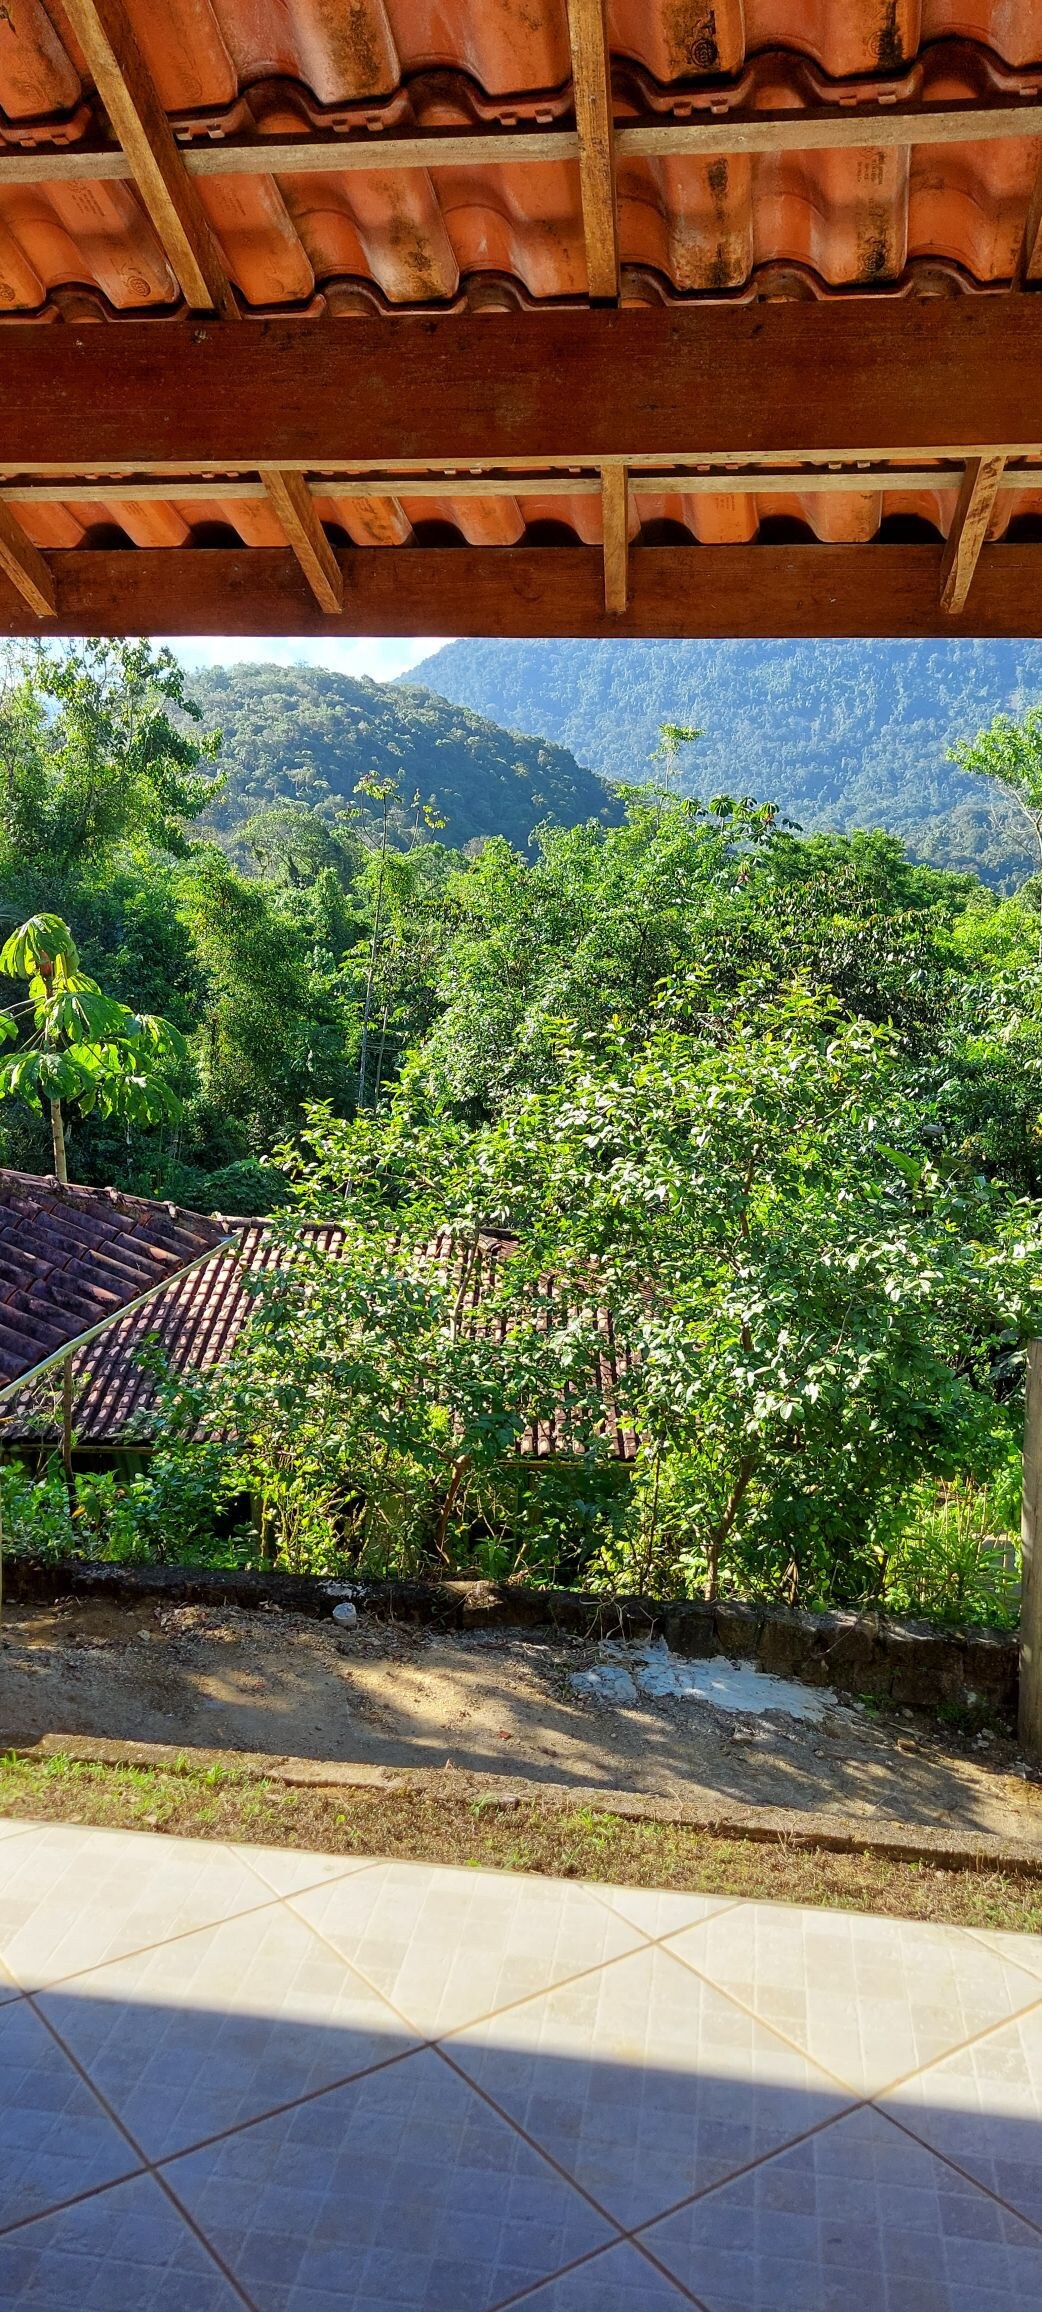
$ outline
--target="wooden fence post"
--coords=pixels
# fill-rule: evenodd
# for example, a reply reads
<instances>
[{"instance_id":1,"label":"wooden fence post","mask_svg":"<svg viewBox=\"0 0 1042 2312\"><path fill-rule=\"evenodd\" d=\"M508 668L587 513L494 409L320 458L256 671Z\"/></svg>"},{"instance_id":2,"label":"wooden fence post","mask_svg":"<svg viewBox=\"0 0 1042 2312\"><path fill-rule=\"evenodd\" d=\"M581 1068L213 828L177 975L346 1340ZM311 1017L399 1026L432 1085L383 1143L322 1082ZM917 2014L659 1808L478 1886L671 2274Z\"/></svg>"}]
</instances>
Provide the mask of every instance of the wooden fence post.
<instances>
[{"instance_id":1,"label":"wooden fence post","mask_svg":"<svg viewBox=\"0 0 1042 2312\"><path fill-rule=\"evenodd\" d=\"M1029 1760L1042 1763L1042 1339L1030 1341L1027 1352L1022 1504L1022 1569L1018 1737L1022 1751Z\"/></svg>"}]
</instances>

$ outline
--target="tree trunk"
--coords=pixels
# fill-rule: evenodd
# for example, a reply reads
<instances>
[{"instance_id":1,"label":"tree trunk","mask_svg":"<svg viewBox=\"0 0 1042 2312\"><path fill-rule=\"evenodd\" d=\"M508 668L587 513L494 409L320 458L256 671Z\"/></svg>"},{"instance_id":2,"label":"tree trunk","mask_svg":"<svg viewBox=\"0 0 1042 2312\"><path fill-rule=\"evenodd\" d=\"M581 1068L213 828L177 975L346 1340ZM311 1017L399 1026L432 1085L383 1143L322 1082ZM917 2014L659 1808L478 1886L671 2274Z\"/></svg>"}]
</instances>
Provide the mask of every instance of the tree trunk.
<instances>
[{"instance_id":1,"label":"tree trunk","mask_svg":"<svg viewBox=\"0 0 1042 2312\"><path fill-rule=\"evenodd\" d=\"M68 1184L68 1179L64 1127L60 1101L52 1100L50 1104L50 1118L55 1176L61 1184Z\"/></svg>"},{"instance_id":2,"label":"tree trunk","mask_svg":"<svg viewBox=\"0 0 1042 2312\"><path fill-rule=\"evenodd\" d=\"M72 1358L71 1354L65 1357L62 1363L62 1406L61 1410L62 1438L61 1448L63 1473L71 1512L75 1513L77 1506L76 1481L72 1463L73 1435L72 1425L73 1383Z\"/></svg>"},{"instance_id":3,"label":"tree trunk","mask_svg":"<svg viewBox=\"0 0 1042 2312\"><path fill-rule=\"evenodd\" d=\"M1022 1504L1022 1575L1020 1627L1019 1742L1026 1757L1036 1762L1042 1761L1042 1341L1034 1340L1028 1345L1027 1356Z\"/></svg>"}]
</instances>

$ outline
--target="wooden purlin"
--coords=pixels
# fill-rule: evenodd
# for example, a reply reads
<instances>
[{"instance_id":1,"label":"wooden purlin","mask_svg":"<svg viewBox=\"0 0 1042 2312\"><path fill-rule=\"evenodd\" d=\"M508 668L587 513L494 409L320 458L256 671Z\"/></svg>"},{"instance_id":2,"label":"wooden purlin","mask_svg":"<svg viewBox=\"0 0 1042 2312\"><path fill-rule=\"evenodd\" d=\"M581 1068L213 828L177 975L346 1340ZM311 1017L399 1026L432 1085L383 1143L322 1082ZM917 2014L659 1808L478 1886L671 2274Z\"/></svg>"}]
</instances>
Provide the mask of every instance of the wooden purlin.
<instances>
[{"instance_id":1,"label":"wooden purlin","mask_svg":"<svg viewBox=\"0 0 1042 2312\"><path fill-rule=\"evenodd\" d=\"M967 463L942 563L940 595L942 609L953 616L963 610L985 540L1001 479L1005 460L1000 455L973 459Z\"/></svg>"},{"instance_id":2,"label":"wooden purlin","mask_svg":"<svg viewBox=\"0 0 1042 2312\"><path fill-rule=\"evenodd\" d=\"M57 581L58 612L52 631L62 634L410 636L433 629L467 635L606 637L803 637L1042 636L1042 545L998 544L981 557L968 607L953 616L940 608L941 545L800 545L645 547L630 552L627 609L613 614L605 610L603 556L599 547L349 549L336 555L345 579L345 608L331 617L301 585L298 561L287 548L70 550L43 557ZM0 595L0 636L36 632L35 618L13 595Z\"/></svg>"},{"instance_id":3,"label":"wooden purlin","mask_svg":"<svg viewBox=\"0 0 1042 2312\"><path fill-rule=\"evenodd\" d=\"M1042 449L1042 300L1027 297L789 302L677 310L655 307L362 319L257 320L234 331L211 321L176 330L135 319L85 329L10 322L0 329L0 455L19 476L180 466L187 475L272 465L313 473L327 466L382 468L591 464L784 459L854 462L992 454L1037 457Z\"/></svg>"},{"instance_id":4,"label":"wooden purlin","mask_svg":"<svg viewBox=\"0 0 1042 2312\"><path fill-rule=\"evenodd\" d=\"M620 287L618 229L610 55L605 20L605 0L567 0L567 7L589 297L594 301L617 301Z\"/></svg>"},{"instance_id":5,"label":"wooden purlin","mask_svg":"<svg viewBox=\"0 0 1042 2312\"><path fill-rule=\"evenodd\" d=\"M233 317L237 309L218 246L203 210L121 0L61 0L65 14L84 53L98 93L160 241L189 306Z\"/></svg>"},{"instance_id":6,"label":"wooden purlin","mask_svg":"<svg viewBox=\"0 0 1042 2312\"><path fill-rule=\"evenodd\" d=\"M614 159L712 158L792 152L910 149L1042 136L1042 99L1036 90L1027 96L949 105L937 101L859 106L797 106L784 111L619 121L614 130ZM177 149L190 178L222 178L231 175L345 173L414 169L485 168L578 161L580 149L578 131L566 126L517 129L436 129L415 133L304 133L291 136L231 133L217 141L177 142ZM134 172L124 151L83 143L0 151L0 185L132 181ZM173 120L174 141L191 133Z\"/></svg>"},{"instance_id":7,"label":"wooden purlin","mask_svg":"<svg viewBox=\"0 0 1042 2312\"><path fill-rule=\"evenodd\" d=\"M0 570L37 620L55 618L57 610L55 580L42 556L26 535L19 522L0 500Z\"/></svg>"}]
</instances>

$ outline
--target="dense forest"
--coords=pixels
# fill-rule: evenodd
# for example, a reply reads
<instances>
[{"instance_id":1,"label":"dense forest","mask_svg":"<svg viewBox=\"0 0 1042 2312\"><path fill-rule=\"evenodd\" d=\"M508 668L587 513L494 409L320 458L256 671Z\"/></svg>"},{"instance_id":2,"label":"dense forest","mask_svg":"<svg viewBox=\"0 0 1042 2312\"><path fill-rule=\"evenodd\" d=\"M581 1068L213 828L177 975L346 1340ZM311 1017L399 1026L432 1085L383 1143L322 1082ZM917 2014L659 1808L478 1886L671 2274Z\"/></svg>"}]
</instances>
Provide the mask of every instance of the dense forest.
<instances>
[{"instance_id":1,"label":"dense forest","mask_svg":"<svg viewBox=\"0 0 1042 2312\"><path fill-rule=\"evenodd\" d=\"M977 787L946 760L946 747L1003 711L1017 713L1042 693L1042 645L1019 641L609 642L467 640L445 646L408 676L517 731L544 733L611 779L642 777L663 721L682 720L704 734L684 764L685 791L706 799L721 791L769 796L807 831L879 826L900 837L915 856L940 866L974 869L1001 890L1012 890L1035 863L1016 817L1002 798Z\"/></svg>"},{"instance_id":2,"label":"dense forest","mask_svg":"<svg viewBox=\"0 0 1042 2312\"><path fill-rule=\"evenodd\" d=\"M542 820L572 823L592 816L608 822L618 812L599 778L579 766L566 748L539 738L515 736L414 683L393 687L320 669L250 664L204 671L192 677L192 692L206 724L221 729L222 790L204 814L203 824L227 837L263 807L286 800L307 806L328 822L350 808L365 817L365 800L356 794L358 780L392 778L401 787L395 814L399 834L407 840L415 796L434 799L445 842L457 846L496 834L522 847Z\"/></svg>"},{"instance_id":3,"label":"dense forest","mask_svg":"<svg viewBox=\"0 0 1042 2312\"><path fill-rule=\"evenodd\" d=\"M262 787L229 832L219 739L170 655L97 642L12 660L0 699L0 902L6 931L0 1005L0 1160L44 1173L64 1147L70 1174L225 1212L271 1210L286 1244L226 1365L165 1391L164 1427L146 1475L82 1479L72 1512L59 1475L4 1474L4 1524L16 1548L90 1546L107 1555L236 1555L317 1570L477 1571L680 1593L732 1591L1002 1619L1014 1610L1007 1536L1016 1495L1024 1342L1042 1328L1042 990L1038 878L1003 898L974 875L913 863L893 835L794 834L739 763L731 795L697 802L675 791L689 749L682 728L665 726L656 772L616 813L459 849L389 751L357 749L338 789L362 815ZM1030 714L970 746L963 775L998 774L1042 823L1042 717ZM529 1468L523 1441L542 1423L564 1442L549 1464ZM301 1220L337 1221L336 1256Z\"/></svg>"}]
</instances>

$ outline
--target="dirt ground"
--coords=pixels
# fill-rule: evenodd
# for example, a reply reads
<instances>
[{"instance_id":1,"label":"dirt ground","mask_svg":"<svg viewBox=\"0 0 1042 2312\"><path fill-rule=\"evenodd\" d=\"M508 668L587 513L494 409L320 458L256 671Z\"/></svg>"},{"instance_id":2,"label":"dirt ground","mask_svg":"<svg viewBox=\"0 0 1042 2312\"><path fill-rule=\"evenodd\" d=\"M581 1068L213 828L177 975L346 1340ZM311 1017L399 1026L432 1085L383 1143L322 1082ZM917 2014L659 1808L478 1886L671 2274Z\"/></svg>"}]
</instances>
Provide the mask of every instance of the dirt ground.
<instances>
[{"instance_id":1,"label":"dirt ground","mask_svg":"<svg viewBox=\"0 0 1042 2312\"><path fill-rule=\"evenodd\" d=\"M1042 1784L1027 1774L1013 1744L995 1729L957 1731L925 1713L885 1713L856 1704L829 1709L820 1724L776 1714L741 1716L701 1703L640 1697L620 1707L574 1691L570 1679L603 1658L595 1644L497 1631L448 1636L362 1617L351 1629L280 1612L192 1607L126 1610L102 1604L61 1601L53 1607L9 1607L0 1634L0 1748L24 1747L47 1737L97 1737L386 1767L453 1768L581 1788L688 1801L695 1796L804 1813L824 1812L869 1827L873 1818L1042 1845Z\"/></svg>"}]
</instances>

